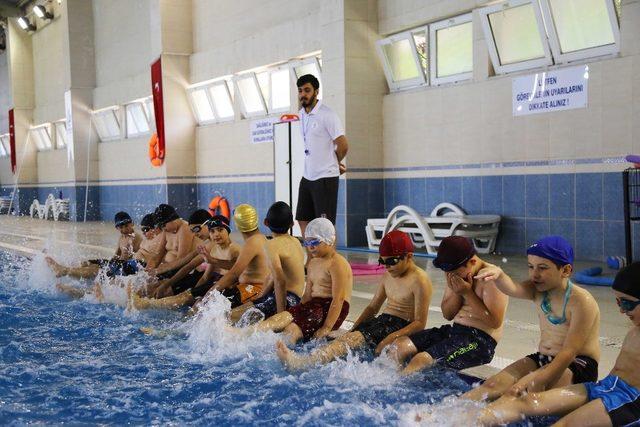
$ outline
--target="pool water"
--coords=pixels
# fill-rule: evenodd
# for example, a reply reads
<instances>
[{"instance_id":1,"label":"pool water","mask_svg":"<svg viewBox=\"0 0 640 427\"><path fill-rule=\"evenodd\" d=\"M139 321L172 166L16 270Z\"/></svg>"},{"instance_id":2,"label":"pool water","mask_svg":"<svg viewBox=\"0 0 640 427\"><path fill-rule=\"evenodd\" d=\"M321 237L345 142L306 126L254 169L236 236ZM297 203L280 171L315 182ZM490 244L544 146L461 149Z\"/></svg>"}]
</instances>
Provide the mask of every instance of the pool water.
<instances>
[{"instance_id":1,"label":"pool water","mask_svg":"<svg viewBox=\"0 0 640 427\"><path fill-rule=\"evenodd\" d=\"M273 353L277 334L259 334L243 339L224 331L224 311L229 303L217 299L197 316L184 322L181 312L137 312L111 304L98 304L90 295L80 300L72 300L54 290L56 281L39 255L33 261L0 251L0 424L110 424L285 425L411 425L417 413L430 406L435 412L430 425L471 425L479 406L446 398L467 390L470 385L454 373L436 370L401 381L391 362L384 357L371 361L369 356L353 356L305 373L288 373ZM141 326L150 326L167 333L149 336L138 332ZM308 343L301 351L310 349L316 344Z\"/></svg>"}]
</instances>

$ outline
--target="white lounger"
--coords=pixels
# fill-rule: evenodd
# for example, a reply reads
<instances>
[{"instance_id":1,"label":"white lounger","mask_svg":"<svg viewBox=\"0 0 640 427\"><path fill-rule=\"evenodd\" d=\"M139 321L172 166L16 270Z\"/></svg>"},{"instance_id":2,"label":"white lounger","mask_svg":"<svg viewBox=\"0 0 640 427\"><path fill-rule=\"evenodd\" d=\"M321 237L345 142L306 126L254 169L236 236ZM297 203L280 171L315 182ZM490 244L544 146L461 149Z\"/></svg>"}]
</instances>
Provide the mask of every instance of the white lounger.
<instances>
[{"instance_id":1,"label":"white lounger","mask_svg":"<svg viewBox=\"0 0 640 427\"><path fill-rule=\"evenodd\" d=\"M4 197L0 197L0 214L10 214L9 210L11 206L11 197L10 197L2 196Z\"/></svg>"},{"instance_id":2,"label":"white lounger","mask_svg":"<svg viewBox=\"0 0 640 427\"><path fill-rule=\"evenodd\" d=\"M425 247L429 254L436 254L439 243L444 237L455 235L470 238L479 253L490 253L494 251L501 218L499 215L467 215L461 207L451 203L441 203L433 209L430 216L423 217L410 207L403 205L398 206L392 210L387 218L381 219L368 219L365 228L369 248L375 250L379 246L382 236L393 229L398 229L410 235L417 248Z\"/></svg>"},{"instance_id":3,"label":"white lounger","mask_svg":"<svg viewBox=\"0 0 640 427\"><path fill-rule=\"evenodd\" d=\"M30 215L33 219L36 217L45 220L51 218L55 221L57 221L63 217L68 220L69 216L69 199L57 199L51 194L49 194L43 206L36 198L30 206Z\"/></svg>"}]
</instances>

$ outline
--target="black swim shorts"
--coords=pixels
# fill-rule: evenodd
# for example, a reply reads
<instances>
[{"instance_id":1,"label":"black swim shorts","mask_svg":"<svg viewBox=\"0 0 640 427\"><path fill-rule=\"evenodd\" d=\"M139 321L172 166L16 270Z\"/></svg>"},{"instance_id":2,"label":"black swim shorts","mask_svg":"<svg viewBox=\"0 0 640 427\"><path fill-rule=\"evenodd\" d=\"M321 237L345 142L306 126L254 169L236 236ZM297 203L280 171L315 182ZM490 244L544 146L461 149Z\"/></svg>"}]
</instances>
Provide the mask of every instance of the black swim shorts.
<instances>
[{"instance_id":1,"label":"black swim shorts","mask_svg":"<svg viewBox=\"0 0 640 427\"><path fill-rule=\"evenodd\" d=\"M407 326L410 322L399 317L388 314L382 314L374 318L366 321L359 325L354 331L358 331L362 333L368 346L375 348L383 340L390 334L399 330Z\"/></svg>"},{"instance_id":2,"label":"black swim shorts","mask_svg":"<svg viewBox=\"0 0 640 427\"><path fill-rule=\"evenodd\" d=\"M479 329L454 323L453 325L444 325L440 327L427 329L414 334L409 337L419 352L426 352L438 363L451 369L460 370L489 363L493 358L497 342L485 332Z\"/></svg>"},{"instance_id":3,"label":"black swim shorts","mask_svg":"<svg viewBox=\"0 0 640 427\"><path fill-rule=\"evenodd\" d=\"M265 319L272 316L276 314L277 310L277 304L274 290L263 297L257 299L253 301L254 307L261 311L265 315ZM290 292L286 292L286 305L285 310L289 308L293 307L300 303L300 297L294 293Z\"/></svg>"},{"instance_id":4,"label":"black swim shorts","mask_svg":"<svg viewBox=\"0 0 640 427\"><path fill-rule=\"evenodd\" d=\"M580 355L575 358L568 367L572 374L572 383L575 384L597 381L598 373L598 362L590 357ZM554 358L554 356L546 355L537 352L526 356L526 357L534 361L539 369L540 368L550 363Z\"/></svg>"},{"instance_id":5,"label":"black swim shorts","mask_svg":"<svg viewBox=\"0 0 640 427\"><path fill-rule=\"evenodd\" d=\"M223 276L216 272L214 272L212 278L206 283L196 287L192 288L190 292L194 298L200 298L204 297L207 293Z\"/></svg>"},{"instance_id":6,"label":"black swim shorts","mask_svg":"<svg viewBox=\"0 0 640 427\"><path fill-rule=\"evenodd\" d=\"M339 177L335 177L321 178L317 180L311 181L303 177L300 182L296 215L296 220L303 221L310 221L316 218L325 217L335 224L337 208Z\"/></svg>"},{"instance_id":7,"label":"black swim shorts","mask_svg":"<svg viewBox=\"0 0 640 427\"><path fill-rule=\"evenodd\" d=\"M205 273L197 270L193 270L183 278L176 283L172 284L173 295L177 295L181 293L194 287L203 275Z\"/></svg>"}]
</instances>

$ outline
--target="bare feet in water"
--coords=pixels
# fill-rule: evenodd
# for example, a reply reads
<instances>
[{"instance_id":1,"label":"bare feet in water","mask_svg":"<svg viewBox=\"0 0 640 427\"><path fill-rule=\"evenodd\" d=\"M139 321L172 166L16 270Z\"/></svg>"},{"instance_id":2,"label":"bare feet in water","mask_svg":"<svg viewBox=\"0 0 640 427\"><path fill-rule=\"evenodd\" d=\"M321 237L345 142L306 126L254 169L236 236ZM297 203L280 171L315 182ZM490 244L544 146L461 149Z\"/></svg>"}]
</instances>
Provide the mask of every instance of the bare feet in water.
<instances>
[{"instance_id":1,"label":"bare feet in water","mask_svg":"<svg viewBox=\"0 0 640 427\"><path fill-rule=\"evenodd\" d=\"M56 289L62 293L66 294L72 297L73 298L79 299L84 297L86 293L86 291L70 285L64 284L57 284Z\"/></svg>"},{"instance_id":2,"label":"bare feet in water","mask_svg":"<svg viewBox=\"0 0 640 427\"><path fill-rule=\"evenodd\" d=\"M47 263L54 273L56 277L60 277L66 275L66 271L67 269L63 266L55 261L54 259L49 256L48 255L45 259Z\"/></svg>"},{"instance_id":3,"label":"bare feet in water","mask_svg":"<svg viewBox=\"0 0 640 427\"><path fill-rule=\"evenodd\" d=\"M301 370L305 367L301 360L294 352L289 349L285 343L280 339L276 344L276 353L278 357L287 369L295 371L296 370Z\"/></svg>"}]
</instances>

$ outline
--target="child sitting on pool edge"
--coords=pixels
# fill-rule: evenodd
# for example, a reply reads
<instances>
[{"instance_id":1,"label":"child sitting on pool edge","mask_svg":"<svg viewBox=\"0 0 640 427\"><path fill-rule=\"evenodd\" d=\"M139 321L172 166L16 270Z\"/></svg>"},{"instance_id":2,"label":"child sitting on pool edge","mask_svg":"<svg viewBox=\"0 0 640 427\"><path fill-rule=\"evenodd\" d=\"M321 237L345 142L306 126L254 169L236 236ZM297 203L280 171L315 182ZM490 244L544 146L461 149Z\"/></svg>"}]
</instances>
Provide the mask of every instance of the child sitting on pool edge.
<instances>
[{"instance_id":1,"label":"child sitting on pool edge","mask_svg":"<svg viewBox=\"0 0 640 427\"><path fill-rule=\"evenodd\" d=\"M556 425L604 425L623 426L638 425L640 421L640 372L637 368L640 364L640 261L622 269L616 276L612 289L621 312L629 317L633 325L626 336L615 364L609 375L600 381L567 386L539 393L530 393L514 400L493 403L483 410L478 421L484 425L506 424L517 421L526 416L565 415Z\"/></svg>"},{"instance_id":2,"label":"child sitting on pool edge","mask_svg":"<svg viewBox=\"0 0 640 427\"><path fill-rule=\"evenodd\" d=\"M598 375L598 361L600 357L599 334L599 308L593 296L587 291L572 283L569 279L573 270L574 253L570 244L560 236L551 236L540 239L527 249L529 281L517 284L497 266L488 263L474 279L493 281L502 292L513 297L531 300L536 304L540 325L540 339L537 352L521 358L487 380L480 386L464 394L463 398L475 400L513 399L527 393L546 390L566 385L596 380Z\"/></svg>"},{"instance_id":3,"label":"child sitting on pool edge","mask_svg":"<svg viewBox=\"0 0 640 427\"><path fill-rule=\"evenodd\" d=\"M304 252L298 239L287 233L293 225L293 215L290 206L282 201L277 201L270 207L263 223L273 232L273 238L266 241L264 248L270 273L270 278L258 298L233 309L230 316L232 322L238 321L244 312L253 307L260 311L266 319L298 304L303 294L305 287Z\"/></svg>"},{"instance_id":4,"label":"child sitting on pool edge","mask_svg":"<svg viewBox=\"0 0 640 427\"><path fill-rule=\"evenodd\" d=\"M451 369L460 370L489 363L493 358L497 343L502 336L504 319L509 298L497 289L494 282L474 279L474 276L488 264L477 256L474 246L468 239L458 236L451 236L443 239L439 246L437 258L433 262L434 266L444 271L446 275L446 285L441 305L443 316L448 320L453 320L453 324L424 330L412 335L401 337L394 342L394 354L399 364L412 357L402 374L408 374L431 366L436 362Z\"/></svg>"},{"instance_id":5,"label":"child sitting on pool edge","mask_svg":"<svg viewBox=\"0 0 640 427\"><path fill-rule=\"evenodd\" d=\"M283 332L292 344L302 339L321 338L326 336L332 331L338 329L348 314L353 283L352 269L346 259L335 250L335 229L331 221L325 218L316 218L309 223L305 230L305 245L309 250L311 257L308 263L307 281L301 303L277 314L252 327L253 330ZM304 263L301 259L299 266L304 274ZM296 238L296 243L301 250L299 243Z\"/></svg>"},{"instance_id":6,"label":"child sitting on pool edge","mask_svg":"<svg viewBox=\"0 0 640 427\"><path fill-rule=\"evenodd\" d=\"M375 350L375 354L379 355L383 349L399 337L413 334L424 329L426 325L429 305L432 293L431 282L425 271L418 267L413 260L413 245L409 236L395 229L383 237L379 250L380 255L379 262L385 265L386 270L372 300L355 322L351 331L341 336L327 345L315 350L310 355L300 356L289 350L281 340L277 344L277 355L289 369L304 369L318 363L323 364L345 355L351 350L367 347ZM389 300L382 314L375 317L387 298Z\"/></svg>"}]
</instances>

